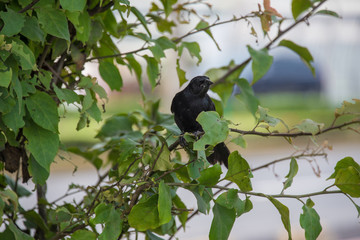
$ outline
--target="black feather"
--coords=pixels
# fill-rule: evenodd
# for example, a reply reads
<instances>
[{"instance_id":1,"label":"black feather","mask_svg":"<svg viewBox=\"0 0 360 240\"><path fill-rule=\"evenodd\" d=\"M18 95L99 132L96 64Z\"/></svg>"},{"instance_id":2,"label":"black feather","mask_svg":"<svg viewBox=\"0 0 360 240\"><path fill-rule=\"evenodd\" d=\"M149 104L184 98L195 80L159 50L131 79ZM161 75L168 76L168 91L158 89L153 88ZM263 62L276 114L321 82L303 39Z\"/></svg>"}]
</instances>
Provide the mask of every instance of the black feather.
<instances>
[{"instance_id":1,"label":"black feather","mask_svg":"<svg viewBox=\"0 0 360 240\"><path fill-rule=\"evenodd\" d=\"M202 127L196 120L197 116L204 111L215 111L215 106L211 99L207 93L212 82L205 76L197 76L191 80L188 86L183 90L176 94L172 101L171 107L171 111L174 115L175 122L182 132L190 132L195 133L199 131L203 131ZM206 158L211 164L222 163L228 168L228 157L230 153L226 146L223 142L216 145L213 150L214 152Z\"/></svg>"}]
</instances>

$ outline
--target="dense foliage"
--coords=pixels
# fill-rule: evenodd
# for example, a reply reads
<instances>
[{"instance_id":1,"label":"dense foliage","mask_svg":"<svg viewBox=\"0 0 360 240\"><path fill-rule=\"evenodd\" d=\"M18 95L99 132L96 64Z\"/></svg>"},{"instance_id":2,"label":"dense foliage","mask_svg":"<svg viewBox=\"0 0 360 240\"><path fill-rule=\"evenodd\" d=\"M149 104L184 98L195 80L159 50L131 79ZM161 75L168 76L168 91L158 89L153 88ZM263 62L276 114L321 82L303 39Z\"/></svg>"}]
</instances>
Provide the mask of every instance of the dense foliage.
<instances>
[{"instance_id":1,"label":"dense foliage","mask_svg":"<svg viewBox=\"0 0 360 240\"><path fill-rule=\"evenodd\" d=\"M298 169L297 160L305 156L317 157L320 153L310 151L283 159L291 162L282 193L276 195L254 192L251 184L252 172L259 169L251 169L247 161L236 150L229 155L229 169L223 179L220 165L209 166L205 157L211 151L211 147L227 138L231 132L234 137L232 142L244 147L245 135L255 135L269 137L283 137L291 144L293 137L310 136L316 141L315 136L337 129L359 129L360 100L345 102L341 108L336 109L333 123L329 126L308 119L294 126L288 126L280 119L270 116L267 109L261 107L252 90L252 84L261 79L271 66L274 58L269 54L270 48L285 47L297 53L315 75L312 54L306 48L282 37L300 23L310 21L314 15L323 14L338 17L337 13L320 8L328 0L292 0L292 19L286 19L265 0L259 8L244 16L235 16L229 20L218 19L211 24L195 10L199 4L211 9L211 5L201 0L189 1L165 0L153 1L148 12L142 12L128 0L0 0L0 161L0 205L1 239L61 239L67 237L73 239L120 239L143 233L147 239L159 239L158 235L168 235L171 239L181 227L185 227L189 219L199 213L208 214L211 208L214 216L209 235L209 239L227 239L236 218L252 209L251 196L267 198L281 214L281 220L291 239L291 227L288 208L280 202L278 198L294 198L303 203L303 212L300 217L300 223L305 232L306 239L316 239L322 229L311 196L322 194L345 194L360 212L353 199L360 197L360 165L350 157L342 159L336 164L334 173L329 177L329 186L320 192L297 195L288 195L283 192L290 187ZM202 59L200 43L187 41L188 36L204 32L216 42L211 30L214 26L239 21L261 21L261 28L257 34L253 26L250 34L268 36L270 29L278 28L276 35L262 49L248 45L250 58L238 64L231 60L229 65L207 70L206 74L214 81L212 90L220 96L221 102L217 101L217 112L202 113L198 119L205 130L204 136L197 141L191 134L184 135L189 144L185 154L181 153L178 137L180 133L171 115L159 112L160 101L150 101L143 86L148 85L153 89L159 84L161 60L165 57L164 50L171 50L177 54L177 72L180 85L186 82L185 72L180 63L185 50L200 63ZM101 143L87 150L71 147L65 150L84 157L99 171L106 165L111 165L110 170L103 172L94 186L71 185L64 197L77 192L85 192L85 197L79 202L48 202L45 197L47 180L50 174L50 167L62 146L59 140L59 110L70 104L78 109L79 119L75 133L88 125L90 120L101 121L104 101L108 96L96 79L83 74L84 64L89 61L98 62L99 73L111 90L121 91L123 83L118 65L126 66L137 78L144 109L115 115L107 119L96 137ZM242 89L239 97L256 119L257 123L252 130L239 129L237 125L221 117L223 103L227 102L235 83ZM32 181L36 184L37 206L33 209L23 209L18 200L33 193L22 187L19 178L24 182ZM180 187L192 192L197 200L198 210L191 213L177 193ZM143 41L143 47L129 52L118 48L118 43L130 37ZM252 65L253 79L251 83L239 76L247 64ZM174 36L175 28L188 26L189 31L181 36ZM288 130L282 133L272 129L279 124L284 124ZM8 173L16 173L15 181ZM346 115L346 121L337 121ZM263 167L275 164L276 160ZM220 186L220 181L229 183Z\"/></svg>"}]
</instances>

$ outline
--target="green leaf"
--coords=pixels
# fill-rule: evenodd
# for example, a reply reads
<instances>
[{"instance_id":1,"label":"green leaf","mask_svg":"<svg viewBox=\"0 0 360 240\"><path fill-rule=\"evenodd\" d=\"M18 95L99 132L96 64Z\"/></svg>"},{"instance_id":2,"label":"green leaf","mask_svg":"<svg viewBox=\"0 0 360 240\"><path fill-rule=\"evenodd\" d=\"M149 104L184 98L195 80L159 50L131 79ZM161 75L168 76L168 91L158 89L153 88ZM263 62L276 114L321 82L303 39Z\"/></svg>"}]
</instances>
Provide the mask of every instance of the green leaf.
<instances>
[{"instance_id":1,"label":"green leaf","mask_svg":"<svg viewBox=\"0 0 360 240\"><path fill-rule=\"evenodd\" d=\"M68 27L68 23L65 14L61 11L57 9L50 7L44 7L35 10L37 14L39 21L40 24L43 30L47 33L56 37L70 41L70 36Z\"/></svg>"},{"instance_id":2,"label":"green leaf","mask_svg":"<svg viewBox=\"0 0 360 240\"><path fill-rule=\"evenodd\" d=\"M177 215L185 231L185 226L187 221L189 212L187 211L181 211L180 214ZM173 197L173 202L176 207L180 209L186 209L186 206L182 201L178 195L175 195L174 199Z\"/></svg>"},{"instance_id":3,"label":"green leaf","mask_svg":"<svg viewBox=\"0 0 360 240\"><path fill-rule=\"evenodd\" d=\"M133 7L131 7L131 12L136 16L143 26L147 32L150 37L150 39L152 35L147 26L147 22L145 18L142 14L137 8Z\"/></svg>"},{"instance_id":4,"label":"green leaf","mask_svg":"<svg viewBox=\"0 0 360 240\"><path fill-rule=\"evenodd\" d=\"M50 173L49 169L45 168L38 163L33 156L34 155L30 155L30 157L28 163L29 164L28 168L29 172L32 177L32 181L36 184L44 185L50 174Z\"/></svg>"},{"instance_id":5,"label":"green leaf","mask_svg":"<svg viewBox=\"0 0 360 240\"><path fill-rule=\"evenodd\" d=\"M180 88L185 82L187 82L186 76L186 72L182 69L180 67L180 62L179 64L180 59L177 59L177 63L176 68L177 74L179 81Z\"/></svg>"},{"instance_id":6,"label":"green leaf","mask_svg":"<svg viewBox=\"0 0 360 240\"><path fill-rule=\"evenodd\" d=\"M50 164L53 162L56 155L58 151L59 145L59 138L58 134L52 132L42 128L37 125L31 121L27 121L25 126L23 132L28 141L27 148L34 157L37 162L45 169L49 172L50 168Z\"/></svg>"},{"instance_id":7,"label":"green leaf","mask_svg":"<svg viewBox=\"0 0 360 240\"><path fill-rule=\"evenodd\" d=\"M166 146L164 146L161 153L160 154L159 158L158 158L154 167L154 170L157 171L165 171L173 169L173 164L174 163L170 162L170 152Z\"/></svg>"},{"instance_id":8,"label":"green leaf","mask_svg":"<svg viewBox=\"0 0 360 240\"><path fill-rule=\"evenodd\" d=\"M209 239L212 240L224 240L228 239L230 233L233 226L235 220L236 214L234 209L229 209L220 205L216 203L215 204L213 208L214 217L211 226L209 234Z\"/></svg>"},{"instance_id":9,"label":"green leaf","mask_svg":"<svg viewBox=\"0 0 360 240\"><path fill-rule=\"evenodd\" d=\"M122 231L122 227L123 221L121 218L121 214L120 209L115 209L112 205L112 208L109 215L102 233L100 234L98 239L101 240L117 240L120 235Z\"/></svg>"},{"instance_id":10,"label":"green leaf","mask_svg":"<svg viewBox=\"0 0 360 240\"><path fill-rule=\"evenodd\" d=\"M17 99L19 103L18 105L19 107L19 113L21 110L21 108L23 104L23 90L20 82L18 76L18 69L13 69L13 72L11 86L15 92L16 94Z\"/></svg>"},{"instance_id":11,"label":"green leaf","mask_svg":"<svg viewBox=\"0 0 360 240\"><path fill-rule=\"evenodd\" d=\"M355 168L356 170L360 172L360 167L358 163L351 157L346 157L338 161L334 169L335 169L334 173L326 180L333 178L336 178L336 176L341 169L346 169L351 166Z\"/></svg>"},{"instance_id":12,"label":"green leaf","mask_svg":"<svg viewBox=\"0 0 360 240\"><path fill-rule=\"evenodd\" d=\"M294 127L298 129L302 132L307 133L312 133L312 135L314 135L321 131L321 130L324 126L324 124L322 123L318 123L310 119L305 119L299 124Z\"/></svg>"},{"instance_id":13,"label":"green leaf","mask_svg":"<svg viewBox=\"0 0 360 240\"><path fill-rule=\"evenodd\" d=\"M82 129L87 126L88 122L88 118L87 114L85 114L84 112L80 114L80 117L76 127L77 132L78 131Z\"/></svg>"},{"instance_id":14,"label":"green leaf","mask_svg":"<svg viewBox=\"0 0 360 240\"><path fill-rule=\"evenodd\" d=\"M88 151L84 150L84 151L81 150L77 147L71 147L67 148L67 151L78 155L82 157L91 163L95 168L99 170L102 165L103 160L102 162L101 158L99 158L99 154L96 150L92 151Z\"/></svg>"},{"instance_id":15,"label":"green leaf","mask_svg":"<svg viewBox=\"0 0 360 240\"><path fill-rule=\"evenodd\" d=\"M84 8L86 4L86 0L75 0L77 1L69 0L60 0L60 3L63 9L70 11L83 11Z\"/></svg>"},{"instance_id":16,"label":"green leaf","mask_svg":"<svg viewBox=\"0 0 360 240\"><path fill-rule=\"evenodd\" d=\"M157 86L157 82L156 81L158 77L160 72L159 73L159 68L157 60L155 58L145 55L144 57L147 63L147 68L146 68L149 81L152 88L153 89Z\"/></svg>"},{"instance_id":17,"label":"green leaf","mask_svg":"<svg viewBox=\"0 0 360 240\"><path fill-rule=\"evenodd\" d=\"M6 175L5 176L5 180L9 187L17 194L18 198L24 197L28 197L33 194L32 193L21 185L17 184L10 176Z\"/></svg>"},{"instance_id":18,"label":"green leaf","mask_svg":"<svg viewBox=\"0 0 360 240\"><path fill-rule=\"evenodd\" d=\"M64 88L59 88L55 85L53 85L53 88L57 96L61 102L66 102L69 104L77 102L80 103L80 97L72 90Z\"/></svg>"},{"instance_id":19,"label":"green leaf","mask_svg":"<svg viewBox=\"0 0 360 240\"><path fill-rule=\"evenodd\" d=\"M158 208L158 195L153 195L148 199L144 201L141 202L141 201L132 208L128 217L128 219L129 225L139 231L143 231L156 228L160 226L160 222Z\"/></svg>"},{"instance_id":20,"label":"green leaf","mask_svg":"<svg viewBox=\"0 0 360 240\"><path fill-rule=\"evenodd\" d=\"M99 20L95 20L95 19L91 21L90 33L88 42L86 43L91 46L92 46L96 44L101 38L102 40L103 34L103 27Z\"/></svg>"},{"instance_id":21,"label":"green leaf","mask_svg":"<svg viewBox=\"0 0 360 240\"><path fill-rule=\"evenodd\" d=\"M100 110L97 105L97 103L95 100L90 107L86 111L95 121L99 123L102 119L102 114Z\"/></svg>"},{"instance_id":22,"label":"green leaf","mask_svg":"<svg viewBox=\"0 0 360 240\"><path fill-rule=\"evenodd\" d=\"M194 143L194 150L205 150L206 146L206 145L210 145L214 146L219 143L225 141L229 133L229 131L228 124L226 120L222 120L217 112L213 111L209 111L207 112L201 112L197 117L196 121L200 123L205 133L199 140Z\"/></svg>"},{"instance_id":23,"label":"green leaf","mask_svg":"<svg viewBox=\"0 0 360 240\"><path fill-rule=\"evenodd\" d=\"M255 116L256 113L258 109L259 104L259 100L256 98L253 90L249 83L246 79L242 78L240 79L235 79L236 84L240 87L241 91L240 95L236 95L245 103L245 105L250 112Z\"/></svg>"},{"instance_id":24,"label":"green leaf","mask_svg":"<svg viewBox=\"0 0 360 240\"><path fill-rule=\"evenodd\" d=\"M265 48L260 50L256 50L252 48L252 47L248 45L248 50L252 59L252 68L253 76L252 85L254 84L266 74L270 68L273 62L273 57L268 54L268 50Z\"/></svg>"},{"instance_id":25,"label":"green leaf","mask_svg":"<svg viewBox=\"0 0 360 240\"><path fill-rule=\"evenodd\" d=\"M155 59L159 62L160 62L160 59L165 57L164 51L160 46L156 44L157 45L155 45L151 47L149 47L149 49L152 53Z\"/></svg>"},{"instance_id":26,"label":"green leaf","mask_svg":"<svg viewBox=\"0 0 360 240\"><path fill-rule=\"evenodd\" d=\"M154 42L158 45L164 50L168 49L172 49L176 50L176 45L173 41L168 38L164 36L163 36L159 37L160 38L154 40Z\"/></svg>"},{"instance_id":27,"label":"green leaf","mask_svg":"<svg viewBox=\"0 0 360 240\"><path fill-rule=\"evenodd\" d=\"M178 1L175 0L161 0L162 3L164 7L164 11L167 18L172 11L172 5Z\"/></svg>"},{"instance_id":28,"label":"green leaf","mask_svg":"<svg viewBox=\"0 0 360 240\"><path fill-rule=\"evenodd\" d=\"M198 179L199 183L208 187L210 187L218 183L218 179L219 180L222 173L221 167L218 163L213 166L205 169L200 172L200 176Z\"/></svg>"},{"instance_id":29,"label":"green leaf","mask_svg":"<svg viewBox=\"0 0 360 240\"><path fill-rule=\"evenodd\" d=\"M335 181L335 185L343 192L348 194L352 197L360 198L360 171L356 168L352 166L348 166L350 167L339 169L337 175L336 173Z\"/></svg>"},{"instance_id":30,"label":"green leaf","mask_svg":"<svg viewBox=\"0 0 360 240\"><path fill-rule=\"evenodd\" d=\"M0 32L0 34L3 34L7 36L11 36L15 35L19 33L23 27L25 22L25 16L12 10L11 8L7 8L7 12L0 12L0 18L3 20L4 24Z\"/></svg>"},{"instance_id":31,"label":"green leaf","mask_svg":"<svg viewBox=\"0 0 360 240\"><path fill-rule=\"evenodd\" d=\"M23 102L21 107L20 105L19 107L19 101L16 101L16 103L9 113L3 115L2 117L3 121L7 127L15 132L15 134L17 134L19 129L23 127L25 124L24 120L23 119L25 115L25 108Z\"/></svg>"},{"instance_id":32,"label":"green leaf","mask_svg":"<svg viewBox=\"0 0 360 240\"><path fill-rule=\"evenodd\" d=\"M301 13L302 13L311 7L312 5L310 0L292 0L292 14L295 21Z\"/></svg>"},{"instance_id":33,"label":"green leaf","mask_svg":"<svg viewBox=\"0 0 360 240\"><path fill-rule=\"evenodd\" d=\"M34 55L32 51L30 49L25 43L20 40L15 38L10 38L12 39L11 46L12 44L11 52L15 55L17 60L21 66L22 70L35 70L37 69Z\"/></svg>"},{"instance_id":34,"label":"green leaf","mask_svg":"<svg viewBox=\"0 0 360 240\"><path fill-rule=\"evenodd\" d=\"M340 108L336 108L335 115L337 117L344 115L360 115L360 99L353 99L354 103L346 101L343 102L341 107Z\"/></svg>"},{"instance_id":35,"label":"green leaf","mask_svg":"<svg viewBox=\"0 0 360 240\"><path fill-rule=\"evenodd\" d=\"M107 222L109 218L109 216L113 208L114 207L110 204L103 203L98 204L94 210L95 214L95 218L90 221L94 224L103 224Z\"/></svg>"},{"instance_id":36,"label":"green leaf","mask_svg":"<svg viewBox=\"0 0 360 240\"><path fill-rule=\"evenodd\" d=\"M235 151L230 154L228 159L229 165L229 169L225 177L225 179L226 179L233 182L237 184L240 190L245 192L253 190L252 189L252 187L250 179L252 176L249 164L247 162L238 152L239 151Z\"/></svg>"},{"instance_id":37,"label":"green leaf","mask_svg":"<svg viewBox=\"0 0 360 240\"><path fill-rule=\"evenodd\" d=\"M72 217L73 217L72 215L67 208L63 207L59 207L61 208L56 209L56 211L51 211L49 214L49 220L55 223L69 223Z\"/></svg>"},{"instance_id":38,"label":"green leaf","mask_svg":"<svg viewBox=\"0 0 360 240\"><path fill-rule=\"evenodd\" d=\"M147 230L146 233L146 238L144 239L149 240L164 240L164 239L159 237L153 233L149 230Z\"/></svg>"},{"instance_id":39,"label":"green leaf","mask_svg":"<svg viewBox=\"0 0 360 240\"><path fill-rule=\"evenodd\" d=\"M298 165L296 159L292 157L290 163L290 167L289 172L286 176L287 179L286 180L284 183L283 191L289 187L290 187L293 181L293 179L296 175L298 171Z\"/></svg>"},{"instance_id":40,"label":"green leaf","mask_svg":"<svg viewBox=\"0 0 360 240\"><path fill-rule=\"evenodd\" d=\"M168 223L171 220L172 216L171 212L172 206L172 200L169 186L166 185L163 180L162 180L159 185L159 196L158 203L159 219L159 223L160 225Z\"/></svg>"},{"instance_id":41,"label":"green leaf","mask_svg":"<svg viewBox=\"0 0 360 240\"><path fill-rule=\"evenodd\" d=\"M239 146L243 148L246 148L247 146L246 140L245 140L243 136L239 135L239 136L231 140L231 142L232 142Z\"/></svg>"},{"instance_id":42,"label":"green leaf","mask_svg":"<svg viewBox=\"0 0 360 240\"><path fill-rule=\"evenodd\" d=\"M38 91L26 99L26 106L34 122L45 129L49 130L56 133L58 132L58 126L59 118L58 113L57 106L53 99L47 94L44 92Z\"/></svg>"},{"instance_id":43,"label":"green leaf","mask_svg":"<svg viewBox=\"0 0 360 240\"><path fill-rule=\"evenodd\" d=\"M288 239L292 239L291 234L291 227L289 215L289 210L287 207L277 200L270 196L266 196L273 204L277 209L281 216L281 219L283 224L285 228L288 233Z\"/></svg>"},{"instance_id":44,"label":"green leaf","mask_svg":"<svg viewBox=\"0 0 360 240\"><path fill-rule=\"evenodd\" d=\"M44 86L46 89L47 90L51 89L50 88L50 84L52 79L52 73L48 71L44 70L42 70L40 71L38 76L40 81Z\"/></svg>"},{"instance_id":45,"label":"green leaf","mask_svg":"<svg viewBox=\"0 0 360 240\"><path fill-rule=\"evenodd\" d=\"M249 197L245 197L247 198L244 200L239 199L234 203L234 207L236 211L236 216L239 217L243 214L249 212L251 209L252 211L253 205L251 201L250 201Z\"/></svg>"},{"instance_id":46,"label":"green leaf","mask_svg":"<svg viewBox=\"0 0 360 240\"><path fill-rule=\"evenodd\" d=\"M335 17L341 19L342 17L337 13L333 11L324 9L325 10L321 10L315 13L314 15L325 15Z\"/></svg>"},{"instance_id":47,"label":"green leaf","mask_svg":"<svg viewBox=\"0 0 360 240\"><path fill-rule=\"evenodd\" d=\"M0 191L0 199L1 199L6 202L9 202L13 207L13 211L16 213L18 210L19 203L18 202L18 198L17 194L13 191L11 189L7 188L7 189Z\"/></svg>"},{"instance_id":48,"label":"green leaf","mask_svg":"<svg viewBox=\"0 0 360 240\"><path fill-rule=\"evenodd\" d=\"M31 210L24 212L24 216L26 220L27 223L29 223L33 224L45 232L48 232L49 230L48 226L45 223L41 216L34 210Z\"/></svg>"},{"instance_id":49,"label":"green leaf","mask_svg":"<svg viewBox=\"0 0 360 240\"><path fill-rule=\"evenodd\" d=\"M105 61L101 61L99 65L99 70L100 74L103 79L109 86L111 90L116 90L120 91L123 85L123 81L119 71L117 67L112 63Z\"/></svg>"},{"instance_id":50,"label":"green leaf","mask_svg":"<svg viewBox=\"0 0 360 240\"><path fill-rule=\"evenodd\" d=\"M34 240L34 238L20 230L11 220L9 223L9 228L14 235L15 239L16 240Z\"/></svg>"},{"instance_id":51,"label":"green leaf","mask_svg":"<svg viewBox=\"0 0 360 240\"><path fill-rule=\"evenodd\" d=\"M200 54L200 47L198 43L196 42L182 42L180 47L179 50L179 56L181 56L183 52L183 49L186 48L189 52L191 56L192 57L196 57L198 60L197 64L199 65L202 60L202 58Z\"/></svg>"},{"instance_id":52,"label":"green leaf","mask_svg":"<svg viewBox=\"0 0 360 240\"><path fill-rule=\"evenodd\" d=\"M10 68L6 69L0 69L0 87L4 87L7 88L10 84L12 77L12 69Z\"/></svg>"},{"instance_id":53,"label":"green leaf","mask_svg":"<svg viewBox=\"0 0 360 240\"><path fill-rule=\"evenodd\" d=\"M128 117L126 116L121 115L119 116L115 115L107 119L99 132L96 136L98 138L103 138L107 137L116 136L122 133L127 133L131 131L132 131L132 123Z\"/></svg>"},{"instance_id":54,"label":"green leaf","mask_svg":"<svg viewBox=\"0 0 360 240\"><path fill-rule=\"evenodd\" d=\"M234 189L229 189L228 191L223 193L216 199L216 203L220 205L229 209L233 209L235 206L237 201L240 200L237 194L238 194L238 190Z\"/></svg>"},{"instance_id":55,"label":"green leaf","mask_svg":"<svg viewBox=\"0 0 360 240\"><path fill-rule=\"evenodd\" d=\"M85 44L89 39L91 32L91 20L89 15L87 11L82 11L84 12L67 12L67 16L71 22L72 22L75 27L76 31L76 39L77 39ZM72 1L75 2L77 1Z\"/></svg>"},{"instance_id":56,"label":"green leaf","mask_svg":"<svg viewBox=\"0 0 360 240\"><path fill-rule=\"evenodd\" d=\"M24 26L21 31L20 33L24 36L28 38L33 41L37 41L43 43L45 39L45 35L43 31L40 27L38 20L35 16L26 16L26 20Z\"/></svg>"},{"instance_id":57,"label":"green leaf","mask_svg":"<svg viewBox=\"0 0 360 240\"><path fill-rule=\"evenodd\" d=\"M206 214L207 214L210 209L210 202L212 199L212 193L210 188L208 189L204 188L204 186L200 186L202 187L197 187L193 189L191 189L191 191L194 195L197 200L197 203L199 212Z\"/></svg>"},{"instance_id":58,"label":"green leaf","mask_svg":"<svg viewBox=\"0 0 360 240\"><path fill-rule=\"evenodd\" d=\"M200 30L204 29L203 31L212 39L216 46L219 51L221 51L221 49L217 42L216 41L209 27L209 26L208 22L204 21L205 20L200 20L200 21L195 28L196 30Z\"/></svg>"},{"instance_id":59,"label":"green leaf","mask_svg":"<svg viewBox=\"0 0 360 240\"><path fill-rule=\"evenodd\" d=\"M71 239L74 240L96 240L97 238L96 234L95 233L88 230L81 229L76 231L72 234L71 235Z\"/></svg>"},{"instance_id":60,"label":"green leaf","mask_svg":"<svg viewBox=\"0 0 360 240\"><path fill-rule=\"evenodd\" d=\"M280 119L273 117L269 115L268 114L268 109L264 108L263 108L260 106L258 106L258 111L259 117L258 121L260 122L264 122L273 127L275 127L280 121Z\"/></svg>"},{"instance_id":61,"label":"green leaf","mask_svg":"<svg viewBox=\"0 0 360 240\"><path fill-rule=\"evenodd\" d=\"M303 212L300 216L300 223L301 227L305 230L305 236L306 240L316 240L322 230L322 228L320 222L320 218L316 211L311 207L315 204L309 199L308 199L306 204L302 207L303 211Z\"/></svg>"},{"instance_id":62,"label":"green leaf","mask_svg":"<svg viewBox=\"0 0 360 240\"><path fill-rule=\"evenodd\" d=\"M315 76L315 69L313 65L312 64L313 62L313 58L311 54L308 49L299 45L298 45L291 41L287 40L282 40L279 44L279 46L283 46L288 48L298 54L301 59L309 68L314 76Z\"/></svg>"}]
</instances>

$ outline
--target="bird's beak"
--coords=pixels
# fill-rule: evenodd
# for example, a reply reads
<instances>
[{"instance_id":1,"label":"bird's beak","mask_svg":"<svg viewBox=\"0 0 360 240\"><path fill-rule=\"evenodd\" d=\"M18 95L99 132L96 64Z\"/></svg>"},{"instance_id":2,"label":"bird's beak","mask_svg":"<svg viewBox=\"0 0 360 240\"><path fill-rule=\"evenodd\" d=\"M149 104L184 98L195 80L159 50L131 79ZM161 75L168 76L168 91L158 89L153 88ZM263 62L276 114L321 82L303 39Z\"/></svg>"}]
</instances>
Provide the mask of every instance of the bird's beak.
<instances>
[{"instance_id":1,"label":"bird's beak","mask_svg":"<svg viewBox=\"0 0 360 240\"><path fill-rule=\"evenodd\" d=\"M209 86L213 84L213 82L209 80L206 81L208 85Z\"/></svg>"}]
</instances>

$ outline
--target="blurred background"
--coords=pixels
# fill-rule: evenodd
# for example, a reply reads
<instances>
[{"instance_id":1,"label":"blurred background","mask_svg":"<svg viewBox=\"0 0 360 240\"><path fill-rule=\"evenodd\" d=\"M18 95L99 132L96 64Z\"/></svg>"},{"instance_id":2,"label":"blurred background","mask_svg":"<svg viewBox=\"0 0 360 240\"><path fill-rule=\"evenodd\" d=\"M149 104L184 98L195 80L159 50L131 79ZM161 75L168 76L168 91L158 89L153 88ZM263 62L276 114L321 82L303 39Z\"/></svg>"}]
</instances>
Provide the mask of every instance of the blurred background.
<instances>
[{"instance_id":1,"label":"blurred background","mask_svg":"<svg viewBox=\"0 0 360 240\"><path fill-rule=\"evenodd\" d=\"M254 87L255 94L259 97L260 105L270 109L270 114L283 120L291 127L307 118L326 124L332 123L335 108L340 106L343 100L351 101L352 98L360 98L360 0L331 0L321 8L336 11L342 19L320 15L310 19L309 24L302 23L283 37L309 49L313 56L316 73L315 77L297 55L281 46L270 51L274 59L271 69ZM344 132L337 131L325 135L318 139L319 146L314 145L309 138L296 140L292 146L283 139L267 139L256 137L246 137L247 148L243 149L229 143L230 148L239 150L253 168L268 162L287 156L305 149L309 146L321 148L322 144L332 146L327 159L323 158L298 160L299 170L292 187L285 193L296 194L320 191L331 184L326 178L330 176L337 161L346 156L353 156L356 162L360 162L360 135L350 131ZM227 65L232 59L238 64L249 57L246 45L250 45L256 49L262 48L269 40L264 37L259 22L251 21L259 37L250 35L251 27L247 22L235 22L213 28L212 32L221 49L219 52L213 41L204 33L193 35L185 40L198 42L201 48L202 62L197 65L195 60L188 55L181 58L181 66L186 72L187 79L204 74L208 69ZM323 229L319 239L360 239L360 228L357 210L344 195L325 195L313 198ZM261 198L251 197L255 209L237 219L229 239L286 239L287 235L276 209L270 202ZM82 159L63 153L63 157L72 161L57 160L52 166L52 174L49 179L47 197L50 202L65 193L70 183L89 185L96 183L96 171ZM132 111L142 104L136 80L125 67L119 66L124 82L124 87L120 93L108 92L109 97L104 118L115 113ZM153 93L148 87L148 93L155 99L161 99L161 110L168 113L172 97L180 90L176 70L176 54L170 50L166 50L166 60L162 62L160 85ZM79 117L78 113L70 108L60 122L61 141L66 146L70 145L87 146L96 143L94 136L103 123L91 122L89 128L76 132L76 125ZM203 15L210 15L208 22L214 22L217 14L222 21L246 14L258 9L257 4L263 1L232 0L220 1L211 0L212 10L204 7L198 9ZM253 185L254 191L277 195L282 189L284 178L288 171L289 162L284 162L269 168L254 172ZM232 97L225 105L224 117L238 124L240 129L254 128L255 120L242 103ZM191 220L185 232L181 230L178 235L179 239L207 239L212 219L211 213L210 216L199 216ZM302 205L296 200L281 199L281 202L289 206L294 239L303 239L305 234L298 223ZM285 17L291 18L291 0L272 0L272 7ZM119 44L120 51L124 52L139 48L142 43L132 39L124 39ZM100 78L96 63L87 63L84 71L90 75ZM196 209L196 201L192 194L182 191L187 207ZM145 11L150 7L150 1L132 0L132 4ZM242 77L251 81L252 74L250 65L242 72ZM35 203L35 197L23 199L25 206L32 207ZM177 29L174 35L179 37L192 28ZM78 167L77 172L73 174L74 166ZM28 189L35 189L29 182ZM270 32L270 38L276 33Z\"/></svg>"}]
</instances>

